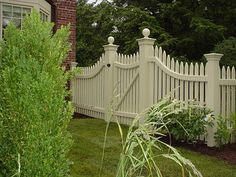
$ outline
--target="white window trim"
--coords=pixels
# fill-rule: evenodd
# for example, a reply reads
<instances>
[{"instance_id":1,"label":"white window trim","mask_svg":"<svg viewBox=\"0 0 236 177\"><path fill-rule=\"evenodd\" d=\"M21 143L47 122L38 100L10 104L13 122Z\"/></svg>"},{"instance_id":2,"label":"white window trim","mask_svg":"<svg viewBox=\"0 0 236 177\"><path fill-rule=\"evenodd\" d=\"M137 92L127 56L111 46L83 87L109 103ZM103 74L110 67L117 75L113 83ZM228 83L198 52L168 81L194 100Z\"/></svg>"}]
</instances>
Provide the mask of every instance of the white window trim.
<instances>
[{"instance_id":1,"label":"white window trim","mask_svg":"<svg viewBox=\"0 0 236 177\"><path fill-rule=\"evenodd\" d=\"M40 9L40 12L47 16L47 21L51 21L51 17L50 14L43 9Z\"/></svg>"}]
</instances>

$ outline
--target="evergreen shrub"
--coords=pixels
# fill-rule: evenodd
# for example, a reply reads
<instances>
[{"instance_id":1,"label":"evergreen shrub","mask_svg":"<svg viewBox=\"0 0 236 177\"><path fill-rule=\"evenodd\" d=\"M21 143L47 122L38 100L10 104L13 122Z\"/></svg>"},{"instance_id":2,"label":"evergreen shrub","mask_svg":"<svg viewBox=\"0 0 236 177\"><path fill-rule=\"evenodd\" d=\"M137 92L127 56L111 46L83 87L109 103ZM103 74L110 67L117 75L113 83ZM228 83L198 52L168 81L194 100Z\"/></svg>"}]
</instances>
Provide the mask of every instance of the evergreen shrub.
<instances>
[{"instance_id":1,"label":"evergreen shrub","mask_svg":"<svg viewBox=\"0 0 236 177\"><path fill-rule=\"evenodd\" d=\"M72 143L71 137L67 130L68 124L72 116L73 109L71 103L65 100L68 95L66 88L67 79L69 74L65 73L61 68L61 64L66 57L70 46L68 41L69 31L69 27L63 27L54 34L52 33L53 23L42 22L38 13L34 11L30 15L25 18L22 29L17 29L12 23L4 32L4 40L1 41L0 50L0 176L43 177L60 177L69 176L69 162L67 155Z\"/></svg>"}]
</instances>

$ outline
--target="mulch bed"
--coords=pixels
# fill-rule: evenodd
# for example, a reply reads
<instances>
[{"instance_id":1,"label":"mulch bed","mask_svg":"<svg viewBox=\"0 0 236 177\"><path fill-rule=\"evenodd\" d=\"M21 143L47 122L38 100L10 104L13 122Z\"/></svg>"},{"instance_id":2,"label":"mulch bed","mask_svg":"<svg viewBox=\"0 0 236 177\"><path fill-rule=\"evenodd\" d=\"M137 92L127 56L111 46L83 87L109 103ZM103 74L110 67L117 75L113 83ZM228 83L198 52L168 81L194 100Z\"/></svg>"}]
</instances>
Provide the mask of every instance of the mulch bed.
<instances>
[{"instance_id":1,"label":"mulch bed","mask_svg":"<svg viewBox=\"0 0 236 177\"><path fill-rule=\"evenodd\" d=\"M198 152L202 154L212 156L225 161L231 164L232 164L236 165L236 143L232 144L224 145L224 146L220 148L216 147L207 147L207 145L203 143L200 142L195 144L191 144L180 142L179 142L172 140L172 145L176 147L180 147L193 151ZM168 142L170 140L167 140L166 137L164 141Z\"/></svg>"}]
</instances>

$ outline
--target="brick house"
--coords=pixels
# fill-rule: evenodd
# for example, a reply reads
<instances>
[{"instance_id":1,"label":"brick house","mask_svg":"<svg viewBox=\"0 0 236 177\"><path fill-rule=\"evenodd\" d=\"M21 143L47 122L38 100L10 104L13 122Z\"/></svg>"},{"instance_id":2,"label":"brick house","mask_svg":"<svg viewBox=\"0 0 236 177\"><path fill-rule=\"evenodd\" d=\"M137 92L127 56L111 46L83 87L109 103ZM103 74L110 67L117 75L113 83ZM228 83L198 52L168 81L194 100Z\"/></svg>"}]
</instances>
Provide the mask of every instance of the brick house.
<instances>
[{"instance_id":1,"label":"brick house","mask_svg":"<svg viewBox=\"0 0 236 177\"><path fill-rule=\"evenodd\" d=\"M0 0L0 38L2 38L3 30L8 24L12 19L16 26L21 27L23 18L25 14L30 12L33 8L40 12L41 18L44 21L51 21L55 23L55 30L59 28L63 25L71 24L71 28L70 41L72 45L67 60L65 61L65 65L68 69L71 62L75 61L76 57L76 0Z\"/></svg>"}]
</instances>

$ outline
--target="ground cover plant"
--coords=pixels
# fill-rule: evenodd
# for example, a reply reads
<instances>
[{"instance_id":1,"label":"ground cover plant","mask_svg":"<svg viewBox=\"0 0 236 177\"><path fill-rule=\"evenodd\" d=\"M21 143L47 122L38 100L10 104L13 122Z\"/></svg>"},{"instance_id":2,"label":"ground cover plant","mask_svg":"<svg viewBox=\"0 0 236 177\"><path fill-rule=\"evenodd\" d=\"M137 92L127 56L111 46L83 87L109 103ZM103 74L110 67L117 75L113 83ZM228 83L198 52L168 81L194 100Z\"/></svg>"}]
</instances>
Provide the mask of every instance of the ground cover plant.
<instances>
[{"instance_id":1,"label":"ground cover plant","mask_svg":"<svg viewBox=\"0 0 236 177\"><path fill-rule=\"evenodd\" d=\"M61 68L61 64L66 57L69 47L68 39L69 33L68 27L63 27L54 34L52 33L53 23L45 23L40 20L40 15L33 11L31 15L26 17L21 30L16 28L12 23L4 32L4 39L1 43L0 48L0 140L0 176L7 177L15 176L28 177L61 177L69 176L69 162L67 154L71 146L71 137L67 130L67 125L69 124L73 110L71 104L64 98L68 96L65 86L69 77Z\"/></svg>"},{"instance_id":2,"label":"ground cover plant","mask_svg":"<svg viewBox=\"0 0 236 177\"><path fill-rule=\"evenodd\" d=\"M75 177L98 177L101 162L101 158L103 149L103 144L104 134L106 127L106 123L104 120L94 119L73 119L69 126L69 130L72 134L74 140L73 147L69 154L69 156L73 163L71 170L71 175ZM235 177L236 171L236 165L231 165L221 160L208 156L188 150L181 148L177 148L182 155L187 158L191 160L196 167L201 172L204 177ZM117 125L115 123L111 123L108 132L104 161L101 177L114 177L117 169L117 164L119 161L120 154L122 147L120 135ZM165 177L177 177L181 176L181 172L179 170L179 166L166 158L160 157L158 161L159 166L161 171ZM124 137L126 136L128 131L129 127L125 126L122 126Z\"/></svg>"}]
</instances>

